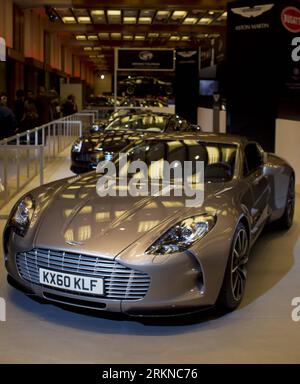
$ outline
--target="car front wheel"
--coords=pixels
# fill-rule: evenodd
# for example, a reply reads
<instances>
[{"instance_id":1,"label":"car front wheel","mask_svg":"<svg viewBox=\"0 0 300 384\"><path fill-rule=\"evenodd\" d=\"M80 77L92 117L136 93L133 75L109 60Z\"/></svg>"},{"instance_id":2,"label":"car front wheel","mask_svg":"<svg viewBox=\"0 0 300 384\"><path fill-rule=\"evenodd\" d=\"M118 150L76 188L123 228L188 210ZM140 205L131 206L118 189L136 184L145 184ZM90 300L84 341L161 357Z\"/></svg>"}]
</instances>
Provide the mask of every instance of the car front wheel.
<instances>
[{"instance_id":1,"label":"car front wheel","mask_svg":"<svg viewBox=\"0 0 300 384\"><path fill-rule=\"evenodd\" d=\"M217 303L219 307L226 311L231 311L238 307L243 298L246 284L247 274L247 266L249 254L249 239L247 231L243 223L239 223L235 232L232 243L231 249L226 268L224 279Z\"/></svg>"}]
</instances>

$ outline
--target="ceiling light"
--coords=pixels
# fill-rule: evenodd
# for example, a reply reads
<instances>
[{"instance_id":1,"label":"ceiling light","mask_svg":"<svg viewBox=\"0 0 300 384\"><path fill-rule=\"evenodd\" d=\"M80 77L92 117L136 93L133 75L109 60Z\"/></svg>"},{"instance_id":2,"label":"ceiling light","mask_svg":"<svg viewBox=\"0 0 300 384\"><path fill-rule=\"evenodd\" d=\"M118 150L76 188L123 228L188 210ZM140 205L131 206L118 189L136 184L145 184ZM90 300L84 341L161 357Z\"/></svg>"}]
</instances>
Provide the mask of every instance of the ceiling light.
<instances>
[{"instance_id":1,"label":"ceiling light","mask_svg":"<svg viewBox=\"0 0 300 384\"><path fill-rule=\"evenodd\" d=\"M89 35L88 38L88 40L98 40L98 36L96 35Z\"/></svg>"},{"instance_id":2,"label":"ceiling light","mask_svg":"<svg viewBox=\"0 0 300 384\"><path fill-rule=\"evenodd\" d=\"M83 48L85 52L86 51L92 51L92 47L88 46Z\"/></svg>"},{"instance_id":3,"label":"ceiling light","mask_svg":"<svg viewBox=\"0 0 300 384\"><path fill-rule=\"evenodd\" d=\"M121 11L119 10L108 10L107 12L108 16L121 16Z\"/></svg>"},{"instance_id":4,"label":"ceiling light","mask_svg":"<svg viewBox=\"0 0 300 384\"><path fill-rule=\"evenodd\" d=\"M138 22L141 24L151 24L152 20L152 18L150 17L140 17Z\"/></svg>"},{"instance_id":5,"label":"ceiling light","mask_svg":"<svg viewBox=\"0 0 300 384\"><path fill-rule=\"evenodd\" d=\"M123 39L126 40L132 40L133 39L133 35L130 35L126 34L128 35L123 35Z\"/></svg>"},{"instance_id":6,"label":"ceiling light","mask_svg":"<svg viewBox=\"0 0 300 384\"><path fill-rule=\"evenodd\" d=\"M212 20L213 19L209 18L204 17L199 20L198 24L209 24Z\"/></svg>"},{"instance_id":7,"label":"ceiling light","mask_svg":"<svg viewBox=\"0 0 300 384\"><path fill-rule=\"evenodd\" d=\"M121 33L111 33L111 38L114 39L121 39Z\"/></svg>"},{"instance_id":8,"label":"ceiling light","mask_svg":"<svg viewBox=\"0 0 300 384\"><path fill-rule=\"evenodd\" d=\"M216 13L213 11L209 11L209 15L214 15Z\"/></svg>"},{"instance_id":9,"label":"ceiling light","mask_svg":"<svg viewBox=\"0 0 300 384\"><path fill-rule=\"evenodd\" d=\"M187 13L186 11L174 11L171 18L174 20L179 19L186 17Z\"/></svg>"},{"instance_id":10,"label":"ceiling light","mask_svg":"<svg viewBox=\"0 0 300 384\"><path fill-rule=\"evenodd\" d=\"M181 39L182 41L186 41L190 40L190 36L182 36Z\"/></svg>"},{"instance_id":11,"label":"ceiling light","mask_svg":"<svg viewBox=\"0 0 300 384\"><path fill-rule=\"evenodd\" d=\"M178 36L171 36L169 39L172 41L176 41L180 40L180 37Z\"/></svg>"},{"instance_id":12,"label":"ceiling light","mask_svg":"<svg viewBox=\"0 0 300 384\"><path fill-rule=\"evenodd\" d=\"M76 40L82 40L80 41L85 40L86 40L86 36L84 35L76 35Z\"/></svg>"},{"instance_id":13,"label":"ceiling light","mask_svg":"<svg viewBox=\"0 0 300 384\"><path fill-rule=\"evenodd\" d=\"M144 9L140 11L140 16L143 17L147 16L149 17L153 17L155 13L155 10L151 9Z\"/></svg>"},{"instance_id":14,"label":"ceiling light","mask_svg":"<svg viewBox=\"0 0 300 384\"><path fill-rule=\"evenodd\" d=\"M77 18L78 22L78 23L85 24L90 24L91 22L91 18L88 16L81 16Z\"/></svg>"},{"instance_id":15,"label":"ceiling light","mask_svg":"<svg viewBox=\"0 0 300 384\"><path fill-rule=\"evenodd\" d=\"M105 75L103 74L101 74L100 79L103 80L105 79Z\"/></svg>"},{"instance_id":16,"label":"ceiling light","mask_svg":"<svg viewBox=\"0 0 300 384\"><path fill-rule=\"evenodd\" d=\"M109 33L99 33L98 35L100 39L103 39L106 40L104 39L108 40L109 38Z\"/></svg>"},{"instance_id":17,"label":"ceiling light","mask_svg":"<svg viewBox=\"0 0 300 384\"><path fill-rule=\"evenodd\" d=\"M104 14L104 10L91 10L91 15L94 16L104 16L105 12Z\"/></svg>"},{"instance_id":18,"label":"ceiling light","mask_svg":"<svg viewBox=\"0 0 300 384\"><path fill-rule=\"evenodd\" d=\"M222 20L228 19L227 18L227 11L226 11L218 18Z\"/></svg>"},{"instance_id":19,"label":"ceiling light","mask_svg":"<svg viewBox=\"0 0 300 384\"><path fill-rule=\"evenodd\" d=\"M168 17L170 13L170 11L158 11L157 14L157 16L161 16Z\"/></svg>"},{"instance_id":20,"label":"ceiling light","mask_svg":"<svg viewBox=\"0 0 300 384\"><path fill-rule=\"evenodd\" d=\"M93 48L95 52L96 51L100 51L103 49L99 46Z\"/></svg>"},{"instance_id":21,"label":"ceiling light","mask_svg":"<svg viewBox=\"0 0 300 384\"><path fill-rule=\"evenodd\" d=\"M96 58L96 55L89 55L89 58Z\"/></svg>"},{"instance_id":22,"label":"ceiling light","mask_svg":"<svg viewBox=\"0 0 300 384\"><path fill-rule=\"evenodd\" d=\"M62 21L67 24L71 24L76 23L76 21L75 17L71 16L67 16L65 17L64 18L63 16Z\"/></svg>"},{"instance_id":23,"label":"ceiling light","mask_svg":"<svg viewBox=\"0 0 300 384\"><path fill-rule=\"evenodd\" d=\"M124 25L125 24L135 24L136 22L136 17L131 17L127 16L123 18Z\"/></svg>"},{"instance_id":24,"label":"ceiling light","mask_svg":"<svg viewBox=\"0 0 300 384\"><path fill-rule=\"evenodd\" d=\"M198 19L193 17L188 17L184 19L183 24L196 24L196 23Z\"/></svg>"},{"instance_id":25,"label":"ceiling light","mask_svg":"<svg viewBox=\"0 0 300 384\"><path fill-rule=\"evenodd\" d=\"M141 35L135 35L135 40L145 40L145 36Z\"/></svg>"},{"instance_id":26,"label":"ceiling light","mask_svg":"<svg viewBox=\"0 0 300 384\"><path fill-rule=\"evenodd\" d=\"M151 38L155 38L159 37L159 33L148 33L148 37Z\"/></svg>"}]
</instances>

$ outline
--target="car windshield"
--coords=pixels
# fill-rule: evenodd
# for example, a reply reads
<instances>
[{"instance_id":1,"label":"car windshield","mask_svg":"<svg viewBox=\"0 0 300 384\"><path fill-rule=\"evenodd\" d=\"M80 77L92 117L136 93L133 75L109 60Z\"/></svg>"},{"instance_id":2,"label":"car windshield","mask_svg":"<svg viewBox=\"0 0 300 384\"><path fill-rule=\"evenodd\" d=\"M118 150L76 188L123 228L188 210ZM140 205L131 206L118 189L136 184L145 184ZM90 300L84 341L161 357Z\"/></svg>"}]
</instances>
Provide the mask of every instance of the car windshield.
<instances>
[{"instance_id":1,"label":"car windshield","mask_svg":"<svg viewBox=\"0 0 300 384\"><path fill-rule=\"evenodd\" d=\"M165 170L164 165L164 161L175 164L175 168L180 165L184 170L184 161L191 161L193 172L196 172L196 162L201 160L204 164L204 177L207 182L213 182L230 181L233 177L235 171L235 167L237 150L237 145L233 144L205 142L191 139L192 140L147 140L140 143L129 149L127 156L127 163L123 166L128 167L134 161L142 161L147 164L149 176L154 175L156 179L163 179ZM120 163L117 158L116 162L118 171L120 172ZM171 174L171 180L175 176Z\"/></svg>"},{"instance_id":2,"label":"car windshield","mask_svg":"<svg viewBox=\"0 0 300 384\"><path fill-rule=\"evenodd\" d=\"M139 131L146 132L144 131L153 132L163 132L166 130L169 120L169 116L155 115L148 114L146 115L129 115L120 117L111 122L106 128L105 130L124 131Z\"/></svg>"}]
</instances>

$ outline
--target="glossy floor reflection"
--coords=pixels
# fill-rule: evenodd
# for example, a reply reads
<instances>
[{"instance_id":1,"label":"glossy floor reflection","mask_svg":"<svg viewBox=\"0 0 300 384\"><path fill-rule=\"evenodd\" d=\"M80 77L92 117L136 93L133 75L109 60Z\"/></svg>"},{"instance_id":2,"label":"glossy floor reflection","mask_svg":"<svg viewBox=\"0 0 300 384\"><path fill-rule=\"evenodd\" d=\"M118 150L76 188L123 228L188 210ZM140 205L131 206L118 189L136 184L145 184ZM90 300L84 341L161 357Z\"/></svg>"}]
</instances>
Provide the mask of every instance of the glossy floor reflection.
<instances>
[{"instance_id":1,"label":"glossy floor reflection","mask_svg":"<svg viewBox=\"0 0 300 384\"><path fill-rule=\"evenodd\" d=\"M300 322L293 322L291 318L292 307L291 302L294 297L300 296L300 194L298 194L295 225L289 232L278 232L266 231L254 247L249 265L249 273L246 295L240 308L231 314L221 315L214 310L180 318L156 319L138 319L101 313L76 311L49 304L41 304L6 284L6 274L3 268L3 256L1 250L0 289L0 297L5 298L7 305L7 322L0 322L0 363L131 363L274 363L300 363ZM0 221L2 231L5 221Z\"/></svg>"}]
</instances>

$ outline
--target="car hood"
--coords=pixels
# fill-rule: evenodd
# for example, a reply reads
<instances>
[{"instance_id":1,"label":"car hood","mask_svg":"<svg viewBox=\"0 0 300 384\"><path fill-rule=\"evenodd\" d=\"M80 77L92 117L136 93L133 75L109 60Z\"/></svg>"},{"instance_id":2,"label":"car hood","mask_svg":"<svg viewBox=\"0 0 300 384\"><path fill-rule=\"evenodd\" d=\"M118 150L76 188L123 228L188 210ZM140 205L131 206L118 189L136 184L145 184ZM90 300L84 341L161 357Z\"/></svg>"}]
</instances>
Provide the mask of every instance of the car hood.
<instances>
[{"instance_id":1,"label":"car hood","mask_svg":"<svg viewBox=\"0 0 300 384\"><path fill-rule=\"evenodd\" d=\"M127 146L134 138L134 134L126 132L122 132L106 131L108 132L96 133L92 134L88 136L83 138L82 152L84 153L95 152L99 153L108 151L111 152L116 152ZM136 135L137 139L140 136Z\"/></svg>"},{"instance_id":2,"label":"car hood","mask_svg":"<svg viewBox=\"0 0 300 384\"><path fill-rule=\"evenodd\" d=\"M140 241L143 236L153 233L153 239L157 238L166 230L179 221L196 213L203 213L216 207L215 203L221 201L215 198L216 194L223 194L224 184L206 185L204 204L199 208L189 208L185 206L186 197L149 196L145 197L99 197L96 191L96 186L99 176L93 173L66 181L56 182L56 190L53 194L53 188L49 188L48 205L39 208L39 216L35 243L36 247L51 249L72 250L76 252L86 252L97 255L101 254L104 257L113 258L135 242ZM43 199L47 200L47 192L43 191ZM151 244L145 244L145 250Z\"/></svg>"}]
</instances>

